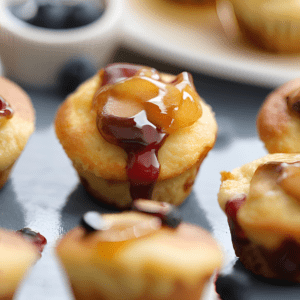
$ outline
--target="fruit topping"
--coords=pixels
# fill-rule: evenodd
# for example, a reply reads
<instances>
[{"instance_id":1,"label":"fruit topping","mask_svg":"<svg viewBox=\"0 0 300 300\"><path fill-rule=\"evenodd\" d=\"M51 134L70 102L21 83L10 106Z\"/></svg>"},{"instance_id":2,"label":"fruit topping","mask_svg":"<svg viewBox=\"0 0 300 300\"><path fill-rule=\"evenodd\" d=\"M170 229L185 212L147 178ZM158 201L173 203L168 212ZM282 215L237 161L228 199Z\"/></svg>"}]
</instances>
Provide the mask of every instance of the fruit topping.
<instances>
[{"instance_id":1,"label":"fruit topping","mask_svg":"<svg viewBox=\"0 0 300 300\"><path fill-rule=\"evenodd\" d=\"M158 71L152 68L126 64L112 64L99 72L102 83L93 100L93 108L97 114L97 127L102 136L109 142L121 147L128 153L127 173L130 183L130 191L132 199L144 198L151 199L154 185L159 175L160 167L157 157L158 151L168 134L172 133L183 127L189 126L196 122L202 115L202 108L200 102L200 98L196 92L190 75L186 72L180 73L173 82L165 82L161 77Z\"/></svg>"},{"instance_id":2,"label":"fruit topping","mask_svg":"<svg viewBox=\"0 0 300 300\"><path fill-rule=\"evenodd\" d=\"M148 120L165 133L171 133L183 127L189 126L196 122L202 115L202 110L199 97L196 91L190 74L186 72L179 74L173 82L167 83L162 80L159 73L155 69L125 64L115 64L107 67L99 75L102 76L102 85L95 96L94 103L94 107L101 119L102 114L107 115L110 110L105 106L113 106L114 110L110 112L118 116L132 117L136 114L137 110L145 110ZM125 106L119 105L121 102L126 102L128 108L123 112Z\"/></svg>"},{"instance_id":3,"label":"fruit topping","mask_svg":"<svg viewBox=\"0 0 300 300\"><path fill-rule=\"evenodd\" d=\"M298 89L294 91L289 95L288 95L286 99L287 101L287 105L290 111L297 114L298 115L300 115L300 89Z\"/></svg>"},{"instance_id":4,"label":"fruit topping","mask_svg":"<svg viewBox=\"0 0 300 300\"><path fill-rule=\"evenodd\" d=\"M81 219L80 224L82 226L89 232L91 232L101 230L105 230L108 228L108 224L104 221L100 213L99 213L95 211L91 211L84 214Z\"/></svg>"},{"instance_id":5,"label":"fruit topping","mask_svg":"<svg viewBox=\"0 0 300 300\"><path fill-rule=\"evenodd\" d=\"M281 174L277 181L280 187L288 194L296 199L300 201L300 162L295 163L291 164L282 163L281 166L282 167Z\"/></svg>"},{"instance_id":6,"label":"fruit topping","mask_svg":"<svg viewBox=\"0 0 300 300\"><path fill-rule=\"evenodd\" d=\"M7 101L5 101L5 100L1 95L0 97L0 117L4 117L8 119L12 118L13 116L14 111L13 110Z\"/></svg>"},{"instance_id":7,"label":"fruit topping","mask_svg":"<svg viewBox=\"0 0 300 300\"><path fill-rule=\"evenodd\" d=\"M300 201L300 189L299 185L300 179L300 162L289 163L275 162L269 162L258 167L254 174L250 184L250 193L258 196L269 191L276 190L280 187L285 193L289 195L295 199Z\"/></svg>"},{"instance_id":8,"label":"fruit topping","mask_svg":"<svg viewBox=\"0 0 300 300\"><path fill-rule=\"evenodd\" d=\"M93 106L102 120L102 115L106 115L110 113L109 109L105 106L113 106L114 110L110 112L117 116L132 117L137 113L137 110L145 110L148 120L156 126L161 131L169 134L181 128L192 125L202 116L202 110L199 97L196 91L190 74L186 72L179 74L173 82L164 82L161 77L158 71L152 68L125 64L111 64L99 73L102 78L102 84L95 96ZM124 114L124 105L117 109L119 103L125 101L129 107Z\"/></svg>"},{"instance_id":9,"label":"fruit topping","mask_svg":"<svg viewBox=\"0 0 300 300\"><path fill-rule=\"evenodd\" d=\"M84 214L81 220L80 225L84 227L87 231L89 233L97 231L101 231L101 235L99 235L99 240L107 242L117 242L129 240L134 238L138 238L152 233L157 230L161 227L161 220L155 216L151 217L142 218L133 216L129 218L122 218L122 216L107 220L102 217L100 213L93 211L91 211Z\"/></svg>"},{"instance_id":10,"label":"fruit topping","mask_svg":"<svg viewBox=\"0 0 300 300\"><path fill-rule=\"evenodd\" d=\"M42 253L44 248L47 243L47 241L45 237L39 233L34 231L29 228L24 228L16 232L22 234L23 237L28 240L36 246L40 253Z\"/></svg>"},{"instance_id":11,"label":"fruit topping","mask_svg":"<svg viewBox=\"0 0 300 300\"><path fill-rule=\"evenodd\" d=\"M162 221L162 223L170 227L175 228L180 224L182 220L180 216L179 210L174 206L168 203L164 202L159 202L151 200L138 199L133 202L132 209L141 212L153 215L159 217Z\"/></svg>"},{"instance_id":12,"label":"fruit topping","mask_svg":"<svg viewBox=\"0 0 300 300\"><path fill-rule=\"evenodd\" d=\"M102 82L101 86L104 86L110 84L114 84L125 79L129 78L133 76L140 70L141 66L129 64L122 64L114 63L116 64L111 64L106 67L106 68L101 70L100 73L101 78L102 76Z\"/></svg>"},{"instance_id":13,"label":"fruit topping","mask_svg":"<svg viewBox=\"0 0 300 300\"><path fill-rule=\"evenodd\" d=\"M109 229L101 233L101 240L109 242L117 242L129 240L142 237L153 233L161 228L161 220L158 218L153 216L153 217L142 219L141 218L123 219L122 218L113 220L110 224Z\"/></svg>"}]
</instances>

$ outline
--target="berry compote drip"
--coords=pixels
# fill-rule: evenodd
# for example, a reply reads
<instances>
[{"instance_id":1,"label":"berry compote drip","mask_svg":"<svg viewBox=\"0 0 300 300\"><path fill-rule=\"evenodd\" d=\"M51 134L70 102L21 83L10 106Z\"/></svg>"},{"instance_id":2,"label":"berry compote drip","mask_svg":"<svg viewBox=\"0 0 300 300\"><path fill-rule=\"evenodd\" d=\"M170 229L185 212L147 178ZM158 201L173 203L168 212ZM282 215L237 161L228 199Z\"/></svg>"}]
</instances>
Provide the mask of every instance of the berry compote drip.
<instances>
[{"instance_id":1,"label":"berry compote drip","mask_svg":"<svg viewBox=\"0 0 300 300\"><path fill-rule=\"evenodd\" d=\"M177 130L171 127L179 125L174 121L173 112L177 111L179 106L178 103L172 103L173 99L182 99L183 89L191 82L183 82L183 79L190 78L189 75L181 75L182 79L173 83L167 83L162 80L159 73L154 69L128 64L113 64L106 67L100 74L102 77L102 83L94 98L94 107L97 111L97 126L100 133L107 141L123 148L128 155L127 174L130 184L130 193L133 200L140 198L151 199L154 186L158 178L160 170L160 166L157 155L160 148L171 130ZM176 87L176 84L181 84L182 88ZM130 113L125 113L123 113L129 108Z\"/></svg>"},{"instance_id":2,"label":"berry compote drip","mask_svg":"<svg viewBox=\"0 0 300 300\"><path fill-rule=\"evenodd\" d=\"M39 252L42 253L46 244L47 244L47 241L45 237L39 233L34 231L29 228L24 228L22 229L17 231L17 233L19 233L26 239L36 246Z\"/></svg>"},{"instance_id":3,"label":"berry compote drip","mask_svg":"<svg viewBox=\"0 0 300 300\"><path fill-rule=\"evenodd\" d=\"M151 199L153 188L159 174L160 166L157 157L158 151L165 139L167 135L159 131L157 127L147 120L146 111L142 111L131 118L124 118L112 116L108 116L102 120L102 132L115 138L115 143L121 147L126 151L128 156L127 173L130 183L130 192L132 199L136 199L140 198Z\"/></svg>"},{"instance_id":4,"label":"berry compote drip","mask_svg":"<svg viewBox=\"0 0 300 300\"><path fill-rule=\"evenodd\" d=\"M6 102L2 96L0 96L0 117L5 117L9 119L13 117L14 110L13 112L13 110L7 101Z\"/></svg>"},{"instance_id":5,"label":"berry compote drip","mask_svg":"<svg viewBox=\"0 0 300 300\"><path fill-rule=\"evenodd\" d=\"M232 238L235 239L243 239L246 237L244 232L238 223L237 219L237 215L238 211L245 202L246 200L246 195L240 195L240 197L230 200L226 203L225 210L227 216L230 229L232 234Z\"/></svg>"},{"instance_id":6,"label":"berry compote drip","mask_svg":"<svg viewBox=\"0 0 300 300\"><path fill-rule=\"evenodd\" d=\"M127 173L130 183L130 192L132 199L136 199L140 198L151 199L154 185L159 175L160 165L157 158L157 154L167 135L159 130L155 125L148 121L146 111L142 110L132 117L120 117L109 114L102 118L101 122L97 122L104 137L112 143L121 147L126 151L128 156ZM133 76L141 67L127 64L123 65L112 65L105 69L102 85L112 84Z\"/></svg>"}]
</instances>

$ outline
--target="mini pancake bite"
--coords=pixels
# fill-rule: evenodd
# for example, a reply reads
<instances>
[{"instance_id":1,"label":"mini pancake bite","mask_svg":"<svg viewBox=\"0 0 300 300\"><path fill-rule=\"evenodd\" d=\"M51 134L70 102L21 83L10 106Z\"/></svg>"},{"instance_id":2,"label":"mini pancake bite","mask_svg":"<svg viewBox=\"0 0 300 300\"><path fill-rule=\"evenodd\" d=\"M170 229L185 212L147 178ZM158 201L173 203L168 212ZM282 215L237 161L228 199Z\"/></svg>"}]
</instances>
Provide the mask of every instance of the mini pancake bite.
<instances>
[{"instance_id":1,"label":"mini pancake bite","mask_svg":"<svg viewBox=\"0 0 300 300\"><path fill-rule=\"evenodd\" d=\"M255 274L270 278L300 282L300 259L298 254L300 249L300 235L299 231L300 221L300 154L270 154L229 172L222 172L222 182L218 196L219 204L227 216L232 238L233 245L236 253L243 265Z\"/></svg>"},{"instance_id":2,"label":"mini pancake bite","mask_svg":"<svg viewBox=\"0 0 300 300\"><path fill-rule=\"evenodd\" d=\"M299 137L300 125L300 78L289 81L271 93L264 102L257 116L257 128L260 138L264 143L269 153L300 153L300 141Z\"/></svg>"},{"instance_id":3,"label":"mini pancake bite","mask_svg":"<svg viewBox=\"0 0 300 300\"><path fill-rule=\"evenodd\" d=\"M82 183L93 196L103 202L122 209L128 208L134 199L144 198L173 203L177 205L181 204L190 193L201 163L215 143L217 130L217 125L211 108L200 98L195 89L191 75L185 71L177 76L163 74L152 68L127 64L113 64L99 71L97 75L82 85L72 94L65 101L58 111L55 122L57 136L78 173Z\"/></svg>"},{"instance_id":4,"label":"mini pancake bite","mask_svg":"<svg viewBox=\"0 0 300 300\"><path fill-rule=\"evenodd\" d=\"M243 35L251 44L269 52L290 53L297 53L300 51L299 40L300 29L299 28L300 20L299 16L300 8L299 1L295 0L284 1L278 0L229 0L232 5L240 29Z\"/></svg>"},{"instance_id":5,"label":"mini pancake bite","mask_svg":"<svg viewBox=\"0 0 300 300\"><path fill-rule=\"evenodd\" d=\"M41 253L47 242L44 236L39 233L33 231L28 228L24 228L16 232L0 229L0 276L1 280L0 291L0 300L8 300L13 299L15 293L19 285L32 265L41 257Z\"/></svg>"},{"instance_id":6,"label":"mini pancake bite","mask_svg":"<svg viewBox=\"0 0 300 300\"><path fill-rule=\"evenodd\" d=\"M0 77L0 188L2 188L8 179L14 164L21 154L24 149L29 138L34 131L35 119L35 112L30 99L23 89L22 89L17 85L4 77Z\"/></svg>"},{"instance_id":7,"label":"mini pancake bite","mask_svg":"<svg viewBox=\"0 0 300 300\"><path fill-rule=\"evenodd\" d=\"M115 300L119 299L138 300L170 299L174 300L179 299L199 300L203 290L215 270L221 267L222 261L222 254L219 247L209 233L197 226L181 222L175 207L166 203L149 200L134 200L134 211L127 211L122 213L101 215L96 212L89 212L84 215L80 226L73 229L60 240L57 247L57 254L63 265L71 284L75 299L106 299Z\"/></svg>"}]
</instances>

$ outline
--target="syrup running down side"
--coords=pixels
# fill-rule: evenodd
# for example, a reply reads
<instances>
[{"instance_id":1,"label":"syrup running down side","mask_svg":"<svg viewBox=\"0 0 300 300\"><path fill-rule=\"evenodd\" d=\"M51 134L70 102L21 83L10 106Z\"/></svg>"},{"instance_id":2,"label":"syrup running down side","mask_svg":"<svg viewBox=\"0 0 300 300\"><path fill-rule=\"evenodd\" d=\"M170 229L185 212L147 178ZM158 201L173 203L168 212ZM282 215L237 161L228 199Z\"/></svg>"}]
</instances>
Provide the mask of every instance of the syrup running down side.
<instances>
[{"instance_id":1,"label":"syrup running down side","mask_svg":"<svg viewBox=\"0 0 300 300\"><path fill-rule=\"evenodd\" d=\"M168 135L181 128L189 126L196 122L203 115L199 96L196 91L190 74L186 72L181 73L171 82L165 81L157 70L150 68L127 64L112 64L99 72L102 79L102 84L95 96L93 106L97 113L97 127L102 136L109 142L122 147L128 155L127 174L130 184L130 192L133 200L140 198L151 199L154 186L158 178L160 170L160 164L158 160L158 152Z\"/></svg>"}]
</instances>

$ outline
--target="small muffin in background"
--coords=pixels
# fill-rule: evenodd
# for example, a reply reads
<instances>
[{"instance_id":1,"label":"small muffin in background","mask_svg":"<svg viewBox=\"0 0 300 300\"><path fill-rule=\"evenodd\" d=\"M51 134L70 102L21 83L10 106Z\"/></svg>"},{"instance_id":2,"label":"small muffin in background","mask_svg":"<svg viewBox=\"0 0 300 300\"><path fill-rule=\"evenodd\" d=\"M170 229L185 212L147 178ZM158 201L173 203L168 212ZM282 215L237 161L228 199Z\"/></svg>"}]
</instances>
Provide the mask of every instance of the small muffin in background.
<instances>
[{"instance_id":1,"label":"small muffin in background","mask_svg":"<svg viewBox=\"0 0 300 300\"><path fill-rule=\"evenodd\" d=\"M25 147L29 138L33 132L35 127L35 112L32 104L30 98L24 90L16 84L9 80L3 77L0 77L0 189L4 186L8 179L15 163L21 154Z\"/></svg>"},{"instance_id":2,"label":"small muffin in background","mask_svg":"<svg viewBox=\"0 0 300 300\"><path fill-rule=\"evenodd\" d=\"M255 274L268 278L300 282L300 258L298 254L300 250L300 234L299 230L300 222L300 154L268 154L268 155L235 169L231 172L222 172L221 184L218 196L220 206L227 215L234 249L237 256L245 267Z\"/></svg>"},{"instance_id":3,"label":"small muffin in background","mask_svg":"<svg viewBox=\"0 0 300 300\"><path fill-rule=\"evenodd\" d=\"M264 142L265 146L269 153L300 153L300 141L299 137L300 127L300 79L298 78L286 83L275 90L266 98L259 111L257 118L257 128L260 139Z\"/></svg>"},{"instance_id":4,"label":"small muffin in background","mask_svg":"<svg viewBox=\"0 0 300 300\"><path fill-rule=\"evenodd\" d=\"M69 95L57 112L55 123L56 134L66 153L73 163L83 185L89 193L101 202L122 209L130 207L133 200L143 198L167 202L177 205L181 204L191 192L198 171L202 162L215 143L217 134L217 124L212 110L196 92L191 74L184 72L176 76L159 72L153 68L127 64L112 64L101 70L93 77L81 85L73 94Z\"/></svg>"},{"instance_id":5,"label":"small muffin in background","mask_svg":"<svg viewBox=\"0 0 300 300\"><path fill-rule=\"evenodd\" d=\"M9 300L13 299L16 291L21 282L24 278L33 264L41 257L41 253L47 241L41 234L33 231L28 228L25 228L16 232L0 229L0 272L1 276L0 293L0 300Z\"/></svg>"},{"instance_id":6,"label":"small muffin in background","mask_svg":"<svg viewBox=\"0 0 300 300\"><path fill-rule=\"evenodd\" d=\"M162 0L165 1L172 3L170 2L172 2L176 4L176 3L186 5L198 5L215 4L216 2L216 0Z\"/></svg>"},{"instance_id":7,"label":"small muffin in background","mask_svg":"<svg viewBox=\"0 0 300 300\"><path fill-rule=\"evenodd\" d=\"M89 212L84 215L81 225L73 229L60 240L56 249L59 258L67 274L76 300L101 299L117 300L121 299L134 300L140 300L144 299L153 300L159 299L164 300L198 300L211 277L222 265L223 255L217 243L208 232L197 226L182 222L175 207L167 203L145 200L134 200L134 211L101 215L96 212Z\"/></svg>"},{"instance_id":8,"label":"small muffin in background","mask_svg":"<svg viewBox=\"0 0 300 300\"><path fill-rule=\"evenodd\" d=\"M273 52L293 53L300 52L300 5L298 1L265 0L229 0L233 7L236 18L242 33L246 39L256 46L262 49Z\"/></svg>"}]
</instances>

